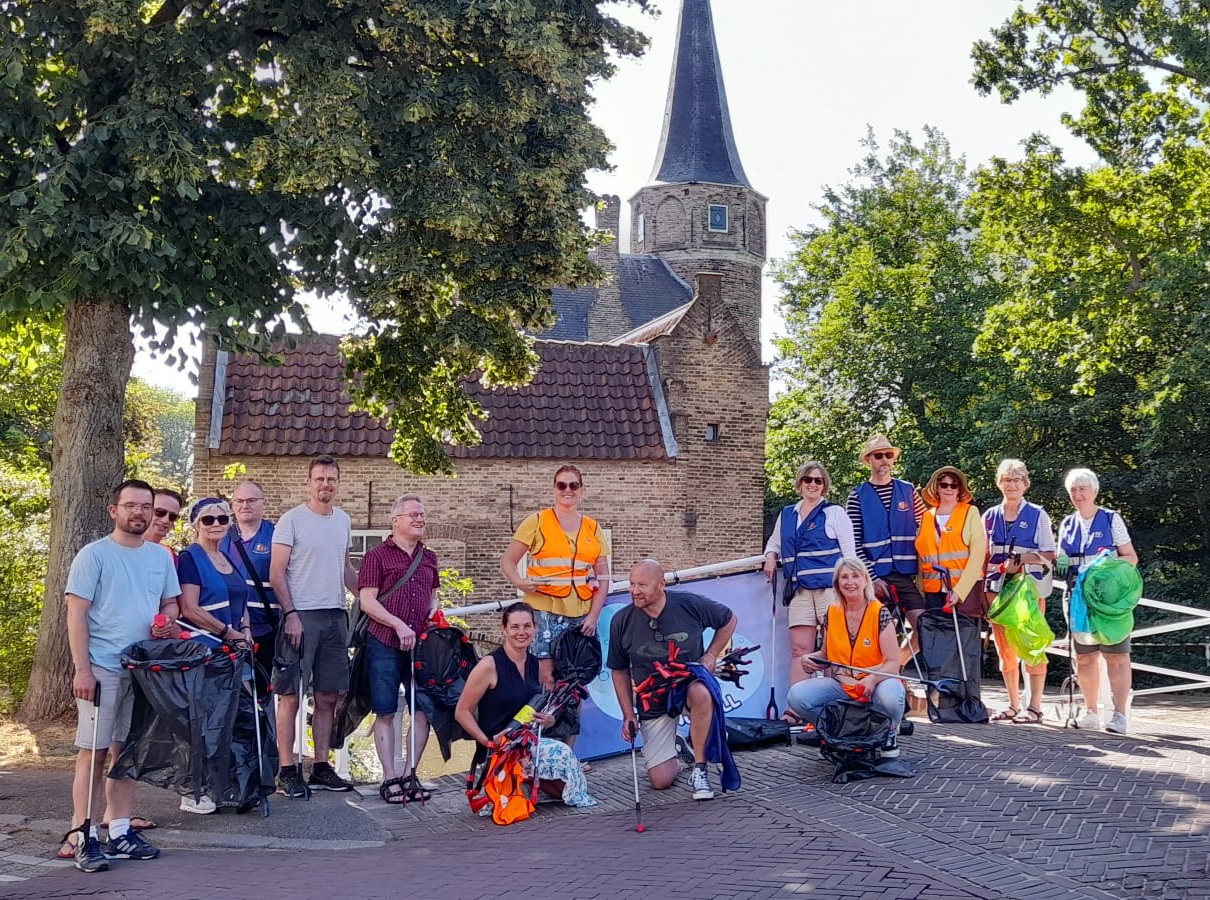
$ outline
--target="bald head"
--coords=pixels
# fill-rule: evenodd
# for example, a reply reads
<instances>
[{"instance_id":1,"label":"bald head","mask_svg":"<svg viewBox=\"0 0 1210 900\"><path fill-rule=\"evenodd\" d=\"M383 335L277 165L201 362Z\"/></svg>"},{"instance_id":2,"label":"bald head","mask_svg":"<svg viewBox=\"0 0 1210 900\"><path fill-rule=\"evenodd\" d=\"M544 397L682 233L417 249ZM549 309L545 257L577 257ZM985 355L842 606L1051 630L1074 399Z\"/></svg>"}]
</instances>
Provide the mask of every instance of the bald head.
<instances>
[{"instance_id":1,"label":"bald head","mask_svg":"<svg viewBox=\"0 0 1210 900\"><path fill-rule=\"evenodd\" d=\"M644 559L634 564L629 572L631 598L634 606L656 617L663 608L665 600L663 567L654 559Z\"/></svg>"}]
</instances>

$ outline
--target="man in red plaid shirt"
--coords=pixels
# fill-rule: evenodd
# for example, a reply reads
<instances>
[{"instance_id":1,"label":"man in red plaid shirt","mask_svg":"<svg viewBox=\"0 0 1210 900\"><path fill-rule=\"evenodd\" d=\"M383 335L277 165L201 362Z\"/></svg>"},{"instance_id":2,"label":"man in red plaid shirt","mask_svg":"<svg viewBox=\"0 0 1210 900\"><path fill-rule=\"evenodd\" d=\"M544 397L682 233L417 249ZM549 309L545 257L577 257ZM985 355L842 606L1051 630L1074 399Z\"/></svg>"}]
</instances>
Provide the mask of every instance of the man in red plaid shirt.
<instances>
[{"instance_id":1,"label":"man in red plaid shirt","mask_svg":"<svg viewBox=\"0 0 1210 900\"><path fill-rule=\"evenodd\" d=\"M417 637L438 605L439 568L436 555L423 544L426 526L424 505L418 496L404 495L393 503L391 517L392 534L365 555L358 577L359 598L362 611L370 618L366 648L370 687L371 711L376 715L373 732L376 750L383 768L383 782L379 794L386 803L400 803L428 798L415 779L409 779L424 751L429 732L429 718L434 708L425 691L418 690L415 699L415 756L401 765L402 737L396 719L400 687L410 692L413 655ZM413 567L417 554L422 554L419 563Z\"/></svg>"}]
</instances>

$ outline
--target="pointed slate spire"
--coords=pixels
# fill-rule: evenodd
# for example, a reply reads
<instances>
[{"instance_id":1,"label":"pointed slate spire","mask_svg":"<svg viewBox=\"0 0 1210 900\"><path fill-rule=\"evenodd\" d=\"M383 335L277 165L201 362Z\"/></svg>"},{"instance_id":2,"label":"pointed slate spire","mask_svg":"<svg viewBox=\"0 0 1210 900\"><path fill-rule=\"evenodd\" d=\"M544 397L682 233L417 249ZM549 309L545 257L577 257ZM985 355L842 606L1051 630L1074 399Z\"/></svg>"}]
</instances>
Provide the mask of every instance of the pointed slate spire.
<instances>
[{"instance_id":1,"label":"pointed slate spire","mask_svg":"<svg viewBox=\"0 0 1210 900\"><path fill-rule=\"evenodd\" d=\"M740 161L731 127L721 67L716 46L709 0L683 0L679 19L677 44L660 144L652 177L653 182L686 183L703 182L751 187Z\"/></svg>"}]
</instances>

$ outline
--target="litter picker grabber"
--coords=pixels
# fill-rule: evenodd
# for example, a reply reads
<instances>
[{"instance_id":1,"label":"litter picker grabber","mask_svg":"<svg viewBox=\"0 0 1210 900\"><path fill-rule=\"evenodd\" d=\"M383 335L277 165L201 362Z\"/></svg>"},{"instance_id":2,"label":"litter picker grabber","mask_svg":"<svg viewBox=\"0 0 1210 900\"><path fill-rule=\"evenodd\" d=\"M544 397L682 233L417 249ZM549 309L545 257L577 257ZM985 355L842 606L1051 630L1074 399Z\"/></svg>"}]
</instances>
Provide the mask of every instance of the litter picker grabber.
<instances>
[{"instance_id":1,"label":"litter picker grabber","mask_svg":"<svg viewBox=\"0 0 1210 900\"><path fill-rule=\"evenodd\" d=\"M409 712L408 741L409 745L407 761L409 772L400 782L402 787L405 804L414 798L419 798L422 807L427 799L427 793L423 788L417 773L419 761L416 757L416 665L414 661L410 669Z\"/></svg>"},{"instance_id":2,"label":"litter picker grabber","mask_svg":"<svg viewBox=\"0 0 1210 900\"><path fill-rule=\"evenodd\" d=\"M641 806L639 790L639 781L637 769L637 757L635 741L637 737L637 733L632 733L630 739L630 747L632 762L632 771L635 802L636 822L635 830L639 833L645 833L645 826L642 819Z\"/></svg>"},{"instance_id":3,"label":"litter picker grabber","mask_svg":"<svg viewBox=\"0 0 1210 900\"><path fill-rule=\"evenodd\" d=\"M957 653L962 674L962 681L964 685L969 679L965 656L961 641L961 633L957 610L957 598L953 591L952 582L948 568L941 567L940 572L946 592L946 602L954 624L954 631ZM938 539L940 543L940 530L938 525Z\"/></svg>"},{"instance_id":4,"label":"litter picker grabber","mask_svg":"<svg viewBox=\"0 0 1210 900\"><path fill-rule=\"evenodd\" d=\"M92 826L93 806L95 783L97 744L99 733L100 682L95 682L93 705L93 725L92 746L90 760L86 814L82 824L77 828L69 831L62 837L65 844L71 835L78 832L81 847L88 841ZM109 869L108 862L102 862L92 871L105 871Z\"/></svg>"},{"instance_id":5,"label":"litter picker grabber","mask_svg":"<svg viewBox=\"0 0 1210 900\"><path fill-rule=\"evenodd\" d=\"M306 747L307 703L307 694L310 688L311 674L310 668L306 665L303 642L307 639L305 632L300 639L298 650L299 681L298 686L298 710L295 723L296 733L295 738L296 764L299 775L299 781L303 789L303 799L307 801L311 800L311 789L302 775L302 768ZM318 763L320 750L316 746L313 760ZM283 628L281 636L288 640ZM324 750L326 760L327 749Z\"/></svg>"},{"instance_id":6,"label":"litter picker grabber","mask_svg":"<svg viewBox=\"0 0 1210 900\"><path fill-rule=\"evenodd\" d=\"M776 575L770 580L771 598L771 613L770 670L772 674L770 680L770 694L764 717L769 720L776 720L779 716L779 712L775 697L776 671L778 662L776 654L777 642L776 638L777 630L777 611L778 605L777 580Z\"/></svg>"},{"instance_id":7,"label":"litter picker grabber","mask_svg":"<svg viewBox=\"0 0 1210 900\"><path fill-rule=\"evenodd\" d=\"M258 693L255 654L253 648L249 648L249 654L254 668L251 686L255 718L255 727L259 788L260 800L259 804L262 817L270 817L270 806L265 790L266 786L273 786L273 777L266 778L261 727L261 719L262 711L259 701Z\"/></svg>"},{"instance_id":8,"label":"litter picker grabber","mask_svg":"<svg viewBox=\"0 0 1210 900\"><path fill-rule=\"evenodd\" d=\"M843 669L847 671L877 675L898 680L909 683L918 683L936 689L939 693L951 696L961 697L965 695L961 682L950 678L931 680L899 674L892 674L878 670L848 665L817 657L808 657L814 662L820 665Z\"/></svg>"}]
</instances>

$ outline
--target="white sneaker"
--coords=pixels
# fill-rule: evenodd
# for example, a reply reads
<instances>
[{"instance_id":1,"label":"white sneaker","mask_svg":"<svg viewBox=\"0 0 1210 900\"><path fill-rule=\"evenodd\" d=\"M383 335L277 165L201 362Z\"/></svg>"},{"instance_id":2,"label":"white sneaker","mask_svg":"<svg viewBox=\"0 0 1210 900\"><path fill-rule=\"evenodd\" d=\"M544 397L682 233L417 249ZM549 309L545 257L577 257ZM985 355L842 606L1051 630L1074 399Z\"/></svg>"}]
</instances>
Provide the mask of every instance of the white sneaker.
<instances>
[{"instance_id":1,"label":"white sneaker","mask_svg":"<svg viewBox=\"0 0 1210 900\"><path fill-rule=\"evenodd\" d=\"M880 757L888 759L896 759L900 757L900 749L895 735L892 735L880 750Z\"/></svg>"},{"instance_id":2,"label":"white sneaker","mask_svg":"<svg viewBox=\"0 0 1210 900\"><path fill-rule=\"evenodd\" d=\"M201 815L211 814L217 811L217 806L214 800L207 795L203 794L196 802L192 796L182 796L179 808L183 811Z\"/></svg>"},{"instance_id":3,"label":"white sneaker","mask_svg":"<svg viewBox=\"0 0 1210 900\"><path fill-rule=\"evenodd\" d=\"M712 800L716 795L710 785L707 770L702 766L694 765L691 769L689 775L689 785L693 793L693 800Z\"/></svg>"},{"instance_id":4,"label":"white sneaker","mask_svg":"<svg viewBox=\"0 0 1210 900\"><path fill-rule=\"evenodd\" d=\"M1124 713L1115 711L1112 716L1108 724L1105 726L1107 731L1123 735L1127 734L1128 730L1127 719Z\"/></svg>"},{"instance_id":5,"label":"white sneaker","mask_svg":"<svg viewBox=\"0 0 1210 900\"><path fill-rule=\"evenodd\" d=\"M1076 727L1083 730L1099 731L1102 730L1102 723L1098 713L1095 711L1087 711L1076 723Z\"/></svg>"}]
</instances>

